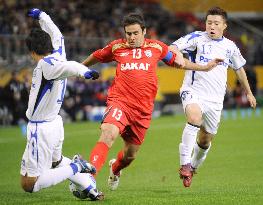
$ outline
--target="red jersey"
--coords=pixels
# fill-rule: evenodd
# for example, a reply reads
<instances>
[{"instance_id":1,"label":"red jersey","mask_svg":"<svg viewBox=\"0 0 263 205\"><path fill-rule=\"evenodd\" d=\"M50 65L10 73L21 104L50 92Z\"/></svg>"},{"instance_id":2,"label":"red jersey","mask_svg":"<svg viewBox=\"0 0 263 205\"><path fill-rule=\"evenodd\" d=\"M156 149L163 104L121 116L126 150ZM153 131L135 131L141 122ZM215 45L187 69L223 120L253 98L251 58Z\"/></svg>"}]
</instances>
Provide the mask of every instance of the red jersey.
<instances>
[{"instance_id":1,"label":"red jersey","mask_svg":"<svg viewBox=\"0 0 263 205\"><path fill-rule=\"evenodd\" d=\"M142 113L151 114L153 109L154 101L157 91L157 79L156 70L158 61L164 58L168 52L168 45L156 40L145 39L143 46L136 48L129 47L125 39L118 39L110 43L105 47L94 52L93 56L103 63L114 61L118 62L117 63L116 75L112 84L108 91L108 96L107 101L108 103L112 101L119 102L128 107L136 110Z\"/></svg>"}]
</instances>

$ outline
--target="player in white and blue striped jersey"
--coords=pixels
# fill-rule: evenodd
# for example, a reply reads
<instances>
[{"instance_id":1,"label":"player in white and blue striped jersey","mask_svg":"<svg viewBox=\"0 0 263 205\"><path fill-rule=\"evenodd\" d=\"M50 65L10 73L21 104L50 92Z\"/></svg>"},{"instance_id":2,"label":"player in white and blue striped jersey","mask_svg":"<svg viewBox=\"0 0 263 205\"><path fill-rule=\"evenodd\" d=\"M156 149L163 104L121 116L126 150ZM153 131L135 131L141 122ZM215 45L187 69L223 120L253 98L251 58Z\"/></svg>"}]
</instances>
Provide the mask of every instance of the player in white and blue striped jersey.
<instances>
[{"instance_id":1,"label":"player in white and blue striped jersey","mask_svg":"<svg viewBox=\"0 0 263 205\"><path fill-rule=\"evenodd\" d=\"M187 122L182 135L182 141L179 146L180 158L180 163L181 167L179 171L180 178L182 178L185 187L189 187L191 184L193 173L201 164L205 159L210 148L212 139L217 132L223 107L224 96L226 91L227 73L228 67L231 67L236 73L238 79L247 93L247 98L252 108L256 108L256 100L252 93L243 67L247 61L242 56L238 48L234 42L224 37L223 33L227 26L227 13L219 7L215 7L210 9L207 13L206 18L206 31L196 31L185 36L172 43L169 49L174 50L180 55L177 51L187 52L192 61L203 65L215 58L225 59L212 70L207 72L190 71L186 71L183 84L180 90L180 94Z\"/></svg>"},{"instance_id":2,"label":"player in white and blue striped jersey","mask_svg":"<svg viewBox=\"0 0 263 205\"><path fill-rule=\"evenodd\" d=\"M67 61L64 44L64 38L60 31L47 14L38 9L32 9L28 12L28 16L38 20L40 25L41 29L33 29L25 41L32 57L37 63L37 65L33 72L32 82L26 115L29 121L27 128L27 144L22 158L21 169L21 184L23 189L28 192L36 192L43 188L49 187L63 181L63 180L68 179L82 187L89 195L92 200L99 200L103 198L102 193L97 191L90 181L86 180L85 174L95 174L96 170L93 166L80 158L76 156L73 161L62 155L62 146L64 138L64 130L61 116L58 114L62 104L67 82L66 78L72 76L78 76L87 79L91 79L95 80L99 77L99 73L95 70L91 70L85 66L75 61ZM78 173L80 172L89 172L87 173Z\"/></svg>"}]
</instances>

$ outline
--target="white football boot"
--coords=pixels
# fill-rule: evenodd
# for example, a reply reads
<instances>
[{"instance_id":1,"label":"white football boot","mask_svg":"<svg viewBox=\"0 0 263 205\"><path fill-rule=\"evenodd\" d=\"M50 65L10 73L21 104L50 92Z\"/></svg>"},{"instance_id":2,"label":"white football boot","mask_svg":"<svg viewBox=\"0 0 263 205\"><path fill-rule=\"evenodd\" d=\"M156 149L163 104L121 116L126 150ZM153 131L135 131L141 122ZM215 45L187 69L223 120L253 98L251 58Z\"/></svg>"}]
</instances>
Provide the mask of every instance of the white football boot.
<instances>
[{"instance_id":1,"label":"white football boot","mask_svg":"<svg viewBox=\"0 0 263 205\"><path fill-rule=\"evenodd\" d=\"M112 190L112 191L117 189L119 184L120 174L121 176L121 170L119 175L114 175L112 169L112 165L116 160L117 159L112 159L109 161L110 173L108 180L108 185L110 190Z\"/></svg>"}]
</instances>

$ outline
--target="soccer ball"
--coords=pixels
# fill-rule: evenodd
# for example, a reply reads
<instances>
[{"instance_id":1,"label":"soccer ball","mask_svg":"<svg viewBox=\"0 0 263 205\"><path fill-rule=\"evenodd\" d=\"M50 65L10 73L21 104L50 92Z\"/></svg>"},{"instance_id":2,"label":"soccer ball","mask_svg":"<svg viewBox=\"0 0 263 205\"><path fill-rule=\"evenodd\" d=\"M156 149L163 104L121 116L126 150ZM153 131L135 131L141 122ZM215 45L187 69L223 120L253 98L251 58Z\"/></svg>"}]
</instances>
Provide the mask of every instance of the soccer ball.
<instances>
[{"instance_id":1,"label":"soccer ball","mask_svg":"<svg viewBox=\"0 0 263 205\"><path fill-rule=\"evenodd\" d=\"M78 184L76 184L71 181L70 180L69 188L70 192L76 197L80 199L83 199L90 198L90 194L84 189L87 189L89 186L89 189L96 189L96 182L94 178L91 174L85 173L81 173L84 179L82 180L87 180L85 181L89 183L84 183L89 185L86 187L84 187Z\"/></svg>"}]
</instances>

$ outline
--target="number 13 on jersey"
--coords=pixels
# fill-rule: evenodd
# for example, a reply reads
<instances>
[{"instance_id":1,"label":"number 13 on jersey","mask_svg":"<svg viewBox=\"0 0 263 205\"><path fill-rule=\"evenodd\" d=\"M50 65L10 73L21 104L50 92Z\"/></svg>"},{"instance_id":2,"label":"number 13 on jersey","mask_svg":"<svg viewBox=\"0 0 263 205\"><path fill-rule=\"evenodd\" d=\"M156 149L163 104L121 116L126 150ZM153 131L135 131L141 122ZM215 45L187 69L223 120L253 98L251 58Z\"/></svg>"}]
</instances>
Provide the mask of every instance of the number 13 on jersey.
<instances>
[{"instance_id":1,"label":"number 13 on jersey","mask_svg":"<svg viewBox=\"0 0 263 205\"><path fill-rule=\"evenodd\" d=\"M133 54L133 58L136 59L140 59L142 56L142 50L140 49L134 49L132 50Z\"/></svg>"},{"instance_id":2,"label":"number 13 on jersey","mask_svg":"<svg viewBox=\"0 0 263 205\"><path fill-rule=\"evenodd\" d=\"M120 109L116 108L113 110L112 118L113 116L118 122L120 120L122 115L122 111Z\"/></svg>"}]
</instances>

